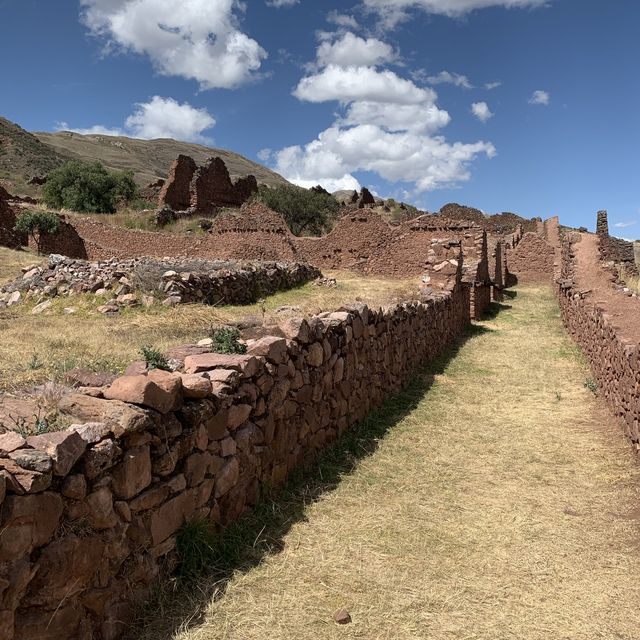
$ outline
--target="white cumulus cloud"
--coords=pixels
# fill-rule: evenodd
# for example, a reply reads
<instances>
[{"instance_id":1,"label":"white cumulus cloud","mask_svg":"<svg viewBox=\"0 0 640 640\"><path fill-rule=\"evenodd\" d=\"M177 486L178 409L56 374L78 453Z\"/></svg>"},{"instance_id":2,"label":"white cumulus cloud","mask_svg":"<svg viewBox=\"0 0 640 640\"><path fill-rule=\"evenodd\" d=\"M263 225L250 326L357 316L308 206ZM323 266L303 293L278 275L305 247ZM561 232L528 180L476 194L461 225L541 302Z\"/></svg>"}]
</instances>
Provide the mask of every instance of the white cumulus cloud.
<instances>
[{"instance_id":1,"label":"white cumulus cloud","mask_svg":"<svg viewBox=\"0 0 640 640\"><path fill-rule=\"evenodd\" d=\"M303 78L295 89L293 95L299 99L313 102L338 101L344 103L361 100L398 104L418 104L435 99L435 94L431 89L420 88L411 81L402 78L390 70L378 70L372 67L362 67L352 66L346 67L330 64L320 72Z\"/></svg>"},{"instance_id":2,"label":"white cumulus cloud","mask_svg":"<svg viewBox=\"0 0 640 640\"><path fill-rule=\"evenodd\" d=\"M182 0L179 5L168 0L80 0L82 21L93 35L103 38L107 44L107 50L121 50L147 56L162 75L177 76L198 81L202 89L233 88L249 81L255 76L267 54L259 44L240 30L238 16L246 5L238 0Z\"/></svg>"},{"instance_id":3,"label":"white cumulus cloud","mask_svg":"<svg viewBox=\"0 0 640 640\"><path fill-rule=\"evenodd\" d=\"M100 135L125 136L142 139L172 138L178 140L203 143L207 144L213 141L203 133L215 126L216 122L206 109L195 108L187 103L180 104L174 99L154 96L148 103L136 103L134 113L127 118L122 128L112 128L96 125L86 128L78 128L70 127L66 122L58 123L56 129L61 130L71 131L83 134Z\"/></svg>"},{"instance_id":4,"label":"white cumulus cloud","mask_svg":"<svg viewBox=\"0 0 640 640\"><path fill-rule=\"evenodd\" d=\"M374 66L394 61L397 56L394 50L390 45L375 38L362 38L355 35L351 32L347 32L333 42L325 41L320 44L317 50L317 63L322 66L332 64L344 66Z\"/></svg>"},{"instance_id":5,"label":"white cumulus cloud","mask_svg":"<svg viewBox=\"0 0 640 640\"><path fill-rule=\"evenodd\" d=\"M357 21L353 16L346 14L340 13L335 10L331 10L327 16L327 21L339 27L346 28L357 29L359 25Z\"/></svg>"},{"instance_id":6,"label":"white cumulus cloud","mask_svg":"<svg viewBox=\"0 0 640 640\"><path fill-rule=\"evenodd\" d=\"M436 75L428 76L427 80L432 84L452 84L452 85L467 89L472 89L473 87L467 76L447 71L442 71Z\"/></svg>"},{"instance_id":7,"label":"white cumulus cloud","mask_svg":"<svg viewBox=\"0 0 640 640\"><path fill-rule=\"evenodd\" d=\"M551 0L364 0L364 5L379 14L387 26L393 26L408 17L408 12L414 8L428 13L453 17L459 17L475 10L493 7L518 8L532 8L548 5Z\"/></svg>"},{"instance_id":8,"label":"white cumulus cloud","mask_svg":"<svg viewBox=\"0 0 640 640\"><path fill-rule=\"evenodd\" d=\"M529 100L529 104L535 105L539 105L548 106L550 103L550 95L548 92L541 90L536 90L532 95Z\"/></svg>"},{"instance_id":9,"label":"white cumulus cloud","mask_svg":"<svg viewBox=\"0 0 640 640\"><path fill-rule=\"evenodd\" d=\"M489 82L484 84L485 89L490 91L500 87L501 85L502 87L502 82L500 81L497 81L493 82Z\"/></svg>"},{"instance_id":10,"label":"white cumulus cloud","mask_svg":"<svg viewBox=\"0 0 640 640\"><path fill-rule=\"evenodd\" d=\"M486 102L478 102L472 104L471 109L474 116L483 123L487 121L495 115L491 112Z\"/></svg>"}]
</instances>

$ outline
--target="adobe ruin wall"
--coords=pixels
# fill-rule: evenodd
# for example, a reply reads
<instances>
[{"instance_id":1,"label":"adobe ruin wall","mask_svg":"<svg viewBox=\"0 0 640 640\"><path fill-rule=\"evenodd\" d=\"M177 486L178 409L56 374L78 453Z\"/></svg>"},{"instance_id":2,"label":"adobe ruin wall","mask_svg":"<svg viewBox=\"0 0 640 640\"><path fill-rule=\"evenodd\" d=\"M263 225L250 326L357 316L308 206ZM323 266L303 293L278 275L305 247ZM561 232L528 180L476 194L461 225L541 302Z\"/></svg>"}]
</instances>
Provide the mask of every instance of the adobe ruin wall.
<instances>
[{"instance_id":1,"label":"adobe ruin wall","mask_svg":"<svg viewBox=\"0 0 640 640\"><path fill-rule=\"evenodd\" d=\"M614 317L609 313L605 303L594 301L587 291L579 289L575 281L576 259L574 245L580 238L580 234L571 234L563 241L561 275L557 282L557 291L563 323L586 357L600 393L604 398L611 412L623 422L625 434L634 443L636 450L640 450L640 360L638 343L624 335L620 328L616 326Z\"/></svg>"},{"instance_id":2,"label":"adobe ruin wall","mask_svg":"<svg viewBox=\"0 0 640 640\"><path fill-rule=\"evenodd\" d=\"M428 268L427 299L373 311L362 305L304 320L290 320L279 328L280 335L253 342L245 356L212 354L194 346L182 348L183 367L176 373L152 371L117 379L109 386L64 396L59 409L76 424L65 431L23 438L12 431L0 436L0 636L5 640L49 640L69 638L116 640L133 619L136 606L148 598L153 586L177 563L176 534L184 522L204 518L222 529L259 501L261 485L282 485L291 471L310 461L381 402L404 387L423 366L460 338L469 323L469 289L461 284L463 260L459 242L431 247L443 261Z\"/></svg>"}]
</instances>

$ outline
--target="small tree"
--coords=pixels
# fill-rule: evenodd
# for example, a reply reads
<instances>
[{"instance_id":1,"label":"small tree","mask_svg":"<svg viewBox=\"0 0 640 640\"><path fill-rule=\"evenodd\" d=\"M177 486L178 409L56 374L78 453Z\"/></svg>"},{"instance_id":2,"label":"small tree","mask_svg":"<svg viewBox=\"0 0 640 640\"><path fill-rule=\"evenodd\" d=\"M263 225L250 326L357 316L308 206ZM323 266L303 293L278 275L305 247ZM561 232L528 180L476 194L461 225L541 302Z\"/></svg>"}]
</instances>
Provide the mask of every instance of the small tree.
<instances>
[{"instance_id":1,"label":"small tree","mask_svg":"<svg viewBox=\"0 0 640 640\"><path fill-rule=\"evenodd\" d=\"M293 234L298 236L305 235L322 235L331 230L340 205L332 195L305 189L295 186L282 186L275 188L263 186L253 198L282 215Z\"/></svg>"},{"instance_id":2,"label":"small tree","mask_svg":"<svg viewBox=\"0 0 640 640\"><path fill-rule=\"evenodd\" d=\"M56 235L60 230L60 221L57 215L51 212L37 211L26 211L19 214L16 219L15 231L28 235L33 239L36 245L38 254L41 253L43 242L46 236Z\"/></svg>"},{"instance_id":3,"label":"small tree","mask_svg":"<svg viewBox=\"0 0 640 640\"><path fill-rule=\"evenodd\" d=\"M100 213L114 213L119 203L132 201L137 196L137 187L134 181L132 172L117 172L109 171L99 162L89 164L78 161L70 161L61 167L49 173L43 192L43 197L46 204L59 209L66 208L74 211Z\"/></svg>"}]
</instances>

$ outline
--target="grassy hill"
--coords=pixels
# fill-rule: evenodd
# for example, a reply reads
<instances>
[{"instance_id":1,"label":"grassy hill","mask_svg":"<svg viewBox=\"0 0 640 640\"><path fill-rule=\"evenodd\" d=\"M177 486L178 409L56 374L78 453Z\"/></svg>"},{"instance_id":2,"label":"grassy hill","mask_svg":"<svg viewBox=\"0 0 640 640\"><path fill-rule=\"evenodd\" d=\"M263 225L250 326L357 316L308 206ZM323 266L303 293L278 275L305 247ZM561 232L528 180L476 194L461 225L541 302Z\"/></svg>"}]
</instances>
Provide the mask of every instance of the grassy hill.
<instances>
[{"instance_id":1,"label":"grassy hill","mask_svg":"<svg viewBox=\"0 0 640 640\"><path fill-rule=\"evenodd\" d=\"M35 188L25 183L31 176L43 175L63 164L67 158L52 147L40 141L37 137L10 121L0 117L0 183L4 183L10 192L25 193L33 193Z\"/></svg>"},{"instance_id":2,"label":"grassy hill","mask_svg":"<svg viewBox=\"0 0 640 640\"><path fill-rule=\"evenodd\" d=\"M37 195L38 187L26 184L30 177L44 175L71 159L87 161L100 161L108 168L116 170L133 170L137 184L143 185L167 176L171 164L179 154L190 155L199 164L212 156L220 156L225 162L233 179L253 173L260 183L270 186L289 185L283 177L267 168L234 152L170 139L142 140L101 135L84 135L68 132L49 133L45 132L30 133L11 121L0 117L0 183L13 193L20 195Z\"/></svg>"},{"instance_id":3,"label":"grassy hill","mask_svg":"<svg viewBox=\"0 0 640 640\"><path fill-rule=\"evenodd\" d=\"M108 168L118 170L132 170L138 183L142 185L166 177L171 164L180 153L191 156L199 165L212 156L219 156L224 160L232 178L253 174L260 183L272 186L289 184L283 177L267 168L236 153L224 149L210 148L197 144L177 141L170 139L143 140L101 135L85 135L69 132L48 133L44 132L37 132L33 135L49 148L64 156L85 161L99 160Z\"/></svg>"}]
</instances>

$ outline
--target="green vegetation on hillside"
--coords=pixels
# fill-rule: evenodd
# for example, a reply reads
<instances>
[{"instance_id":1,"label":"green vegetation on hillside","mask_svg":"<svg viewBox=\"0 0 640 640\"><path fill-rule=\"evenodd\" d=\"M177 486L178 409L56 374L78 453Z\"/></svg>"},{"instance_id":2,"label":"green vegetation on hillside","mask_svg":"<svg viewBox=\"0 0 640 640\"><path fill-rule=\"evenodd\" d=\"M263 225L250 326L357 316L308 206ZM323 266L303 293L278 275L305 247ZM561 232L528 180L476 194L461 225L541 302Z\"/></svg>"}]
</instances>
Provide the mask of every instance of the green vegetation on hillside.
<instances>
[{"instance_id":1,"label":"green vegetation on hillside","mask_svg":"<svg viewBox=\"0 0 640 640\"><path fill-rule=\"evenodd\" d=\"M115 172L109 171L100 163L87 164L77 161L70 161L63 166L50 173L46 184L44 188L43 197L46 204L57 209L65 209L81 212L104 213L115 213L118 204L131 202L136 197L137 189L132 172Z\"/></svg>"},{"instance_id":2,"label":"green vegetation on hillside","mask_svg":"<svg viewBox=\"0 0 640 640\"><path fill-rule=\"evenodd\" d=\"M336 199L332 196L324 193L320 193L294 186L283 186L273 189L266 187L261 187L253 199L262 203L273 210L281 214L294 235L300 236L307 235L323 235L330 231L340 206Z\"/></svg>"}]
</instances>

